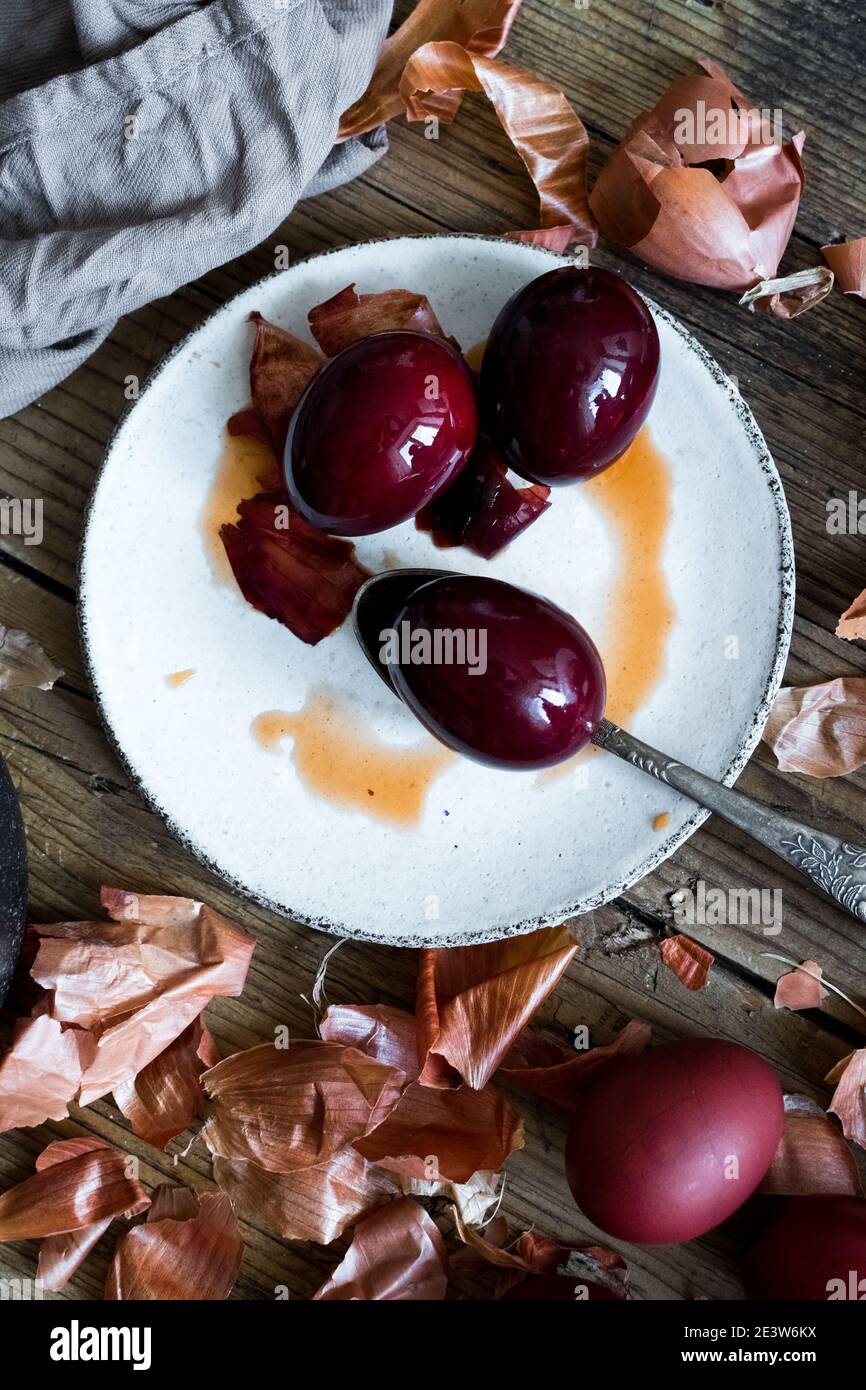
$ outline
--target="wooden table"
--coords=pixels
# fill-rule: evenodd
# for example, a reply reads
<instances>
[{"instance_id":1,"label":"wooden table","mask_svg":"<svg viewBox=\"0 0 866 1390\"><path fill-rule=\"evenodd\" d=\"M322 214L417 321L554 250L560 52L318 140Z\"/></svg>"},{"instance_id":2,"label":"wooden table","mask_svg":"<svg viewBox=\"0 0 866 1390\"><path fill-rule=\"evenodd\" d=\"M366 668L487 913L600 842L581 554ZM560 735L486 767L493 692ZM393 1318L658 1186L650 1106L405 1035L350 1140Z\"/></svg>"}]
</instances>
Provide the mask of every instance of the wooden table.
<instances>
[{"instance_id":1,"label":"wooden table","mask_svg":"<svg viewBox=\"0 0 866 1390\"><path fill-rule=\"evenodd\" d=\"M18 786L29 836L32 917L37 921L92 916L101 883L200 897L252 929L259 939L245 995L210 1008L211 1027L224 1054L272 1037L275 1024L309 1034L308 991L329 939L240 900L175 842L131 786L103 736L82 665L74 612L77 559L84 507L107 442L125 405L124 380L130 372L145 378L173 345L228 298L274 269L274 246L285 243L295 258L330 247L395 234L461 230L490 233L533 224L534 198L488 107L470 97L455 125L428 142L421 128L393 122L390 153L359 182L299 207L264 245L121 321L110 338L74 377L0 426L0 494L44 498L45 540L37 549L3 537L0 562L0 622L28 630L67 672L54 692L9 695L0 701L0 746ZM762 954L768 949L821 962L826 976L855 998L864 996L863 929L741 835L712 819L663 868L608 907L574 922L580 954L538 1021L553 1038L567 1042L576 1024L589 1024L594 1041L608 1041L629 1016L650 1020L657 1041L698 1033L749 1042L777 1067L787 1087L826 1102L825 1072L862 1037L863 1021L834 995L808 1016L773 1010L773 982L782 967ZM526 0L508 48L510 60L561 84L591 130L593 176L631 118L704 53L719 59L756 105L783 108L786 132L806 128L807 187L785 269L820 263L820 243L863 232L864 24L860 0L591 0L587 9L568 0ZM683 320L739 381L780 467L793 520L798 564L797 620L788 671L789 684L866 671L866 650L833 637L837 616L866 581L866 539L827 534L825 503L862 485L866 304L838 294L793 324L747 314L732 296L667 280L604 245L596 259L621 270ZM657 944L673 922L669 894L700 879L710 887L782 887L785 927L777 939L737 927L693 929L717 957L708 988L693 995L661 965ZM512 1224L579 1238L586 1230L569 1196L562 1172L563 1116L545 1104L519 1095L529 1138L510 1162L504 1209ZM210 1183L209 1162L200 1144L182 1161L137 1144L112 1102L102 1102L62 1123L0 1137L0 1190L30 1174L36 1154L52 1138L87 1131L140 1153L143 1182ZM739 1297L732 1235L722 1230L689 1245L629 1251L636 1294L647 1298ZM825 783L776 773L772 756L761 746L740 781L744 791L820 826L864 840L866 780L862 774ZM246 1225L247 1251L235 1298L269 1298L278 1283L307 1298L336 1262L336 1251L282 1241ZM415 953L351 943L337 953L328 975L331 1000L412 1005ZM114 1234L103 1241L66 1292L74 1298L99 1298ZM0 1274L33 1273L36 1243L4 1246ZM725 565L725 518L707 540Z\"/></svg>"}]
</instances>

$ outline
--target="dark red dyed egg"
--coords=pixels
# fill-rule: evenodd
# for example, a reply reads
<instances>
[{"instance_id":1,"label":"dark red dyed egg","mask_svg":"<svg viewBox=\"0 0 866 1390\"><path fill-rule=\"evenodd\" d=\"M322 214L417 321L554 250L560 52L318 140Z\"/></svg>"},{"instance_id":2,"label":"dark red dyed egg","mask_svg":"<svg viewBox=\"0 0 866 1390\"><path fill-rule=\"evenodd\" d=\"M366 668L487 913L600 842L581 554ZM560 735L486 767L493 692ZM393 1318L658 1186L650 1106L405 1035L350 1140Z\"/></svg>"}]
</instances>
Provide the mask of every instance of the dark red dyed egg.
<instances>
[{"instance_id":1,"label":"dark red dyed egg","mask_svg":"<svg viewBox=\"0 0 866 1390\"><path fill-rule=\"evenodd\" d=\"M487 343L481 371L481 411L483 424L517 473L535 482L551 485L589 478L609 466L628 448L647 416L656 392L660 354L658 333L648 306L620 276L600 268L565 267L548 272L518 291L499 312Z\"/></svg>"},{"instance_id":2,"label":"dark red dyed egg","mask_svg":"<svg viewBox=\"0 0 866 1390\"><path fill-rule=\"evenodd\" d=\"M743 1275L747 1298L761 1300L802 1301L826 1300L839 1301L866 1301L866 1198L838 1195L815 1195L784 1199L773 1198L774 1212L744 1260Z\"/></svg>"},{"instance_id":3,"label":"dark red dyed egg","mask_svg":"<svg viewBox=\"0 0 866 1390\"><path fill-rule=\"evenodd\" d=\"M623 1301L619 1296L604 1286L561 1275L537 1275L530 1276L508 1290L499 1301Z\"/></svg>"},{"instance_id":4,"label":"dark red dyed egg","mask_svg":"<svg viewBox=\"0 0 866 1390\"><path fill-rule=\"evenodd\" d=\"M573 617L543 598L492 578L457 575L425 584L412 595L394 623L401 646L399 664L391 664L390 673L396 691L426 728L444 743L472 759L495 766L519 769L545 768L570 757L588 742L604 712L605 679L600 657L590 638Z\"/></svg>"},{"instance_id":5,"label":"dark red dyed egg","mask_svg":"<svg viewBox=\"0 0 866 1390\"><path fill-rule=\"evenodd\" d=\"M566 1151L566 1173L577 1204L587 1217L612 1237L642 1243L671 1243L690 1240L718 1225L740 1207L762 1181L775 1153L782 1133L783 1097L779 1081L769 1066L751 1050L726 1040L685 1040L610 1062L598 1078L579 1093Z\"/></svg>"},{"instance_id":6,"label":"dark red dyed egg","mask_svg":"<svg viewBox=\"0 0 866 1390\"><path fill-rule=\"evenodd\" d=\"M352 537L382 531L414 516L454 480L468 460L477 436L477 407L473 376L460 354L441 338L415 332L395 331L372 335L347 346L321 368L300 400L290 423L285 455L285 477L293 503L310 523L329 533Z\"/></svg>"}]
</instances>

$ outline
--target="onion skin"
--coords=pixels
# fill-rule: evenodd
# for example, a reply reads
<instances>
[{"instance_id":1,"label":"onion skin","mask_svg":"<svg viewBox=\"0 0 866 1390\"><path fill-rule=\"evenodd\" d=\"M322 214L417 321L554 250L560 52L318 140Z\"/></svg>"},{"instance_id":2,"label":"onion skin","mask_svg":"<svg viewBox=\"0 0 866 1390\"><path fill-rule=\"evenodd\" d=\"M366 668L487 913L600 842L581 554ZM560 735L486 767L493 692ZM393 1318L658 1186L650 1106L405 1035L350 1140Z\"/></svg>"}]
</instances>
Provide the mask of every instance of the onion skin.
<instances>
[{"instance_id":1,"label":"onion skin","mask_svg":"<svg viewBox=\"0 0 866 1390\"><path fill-rule=\"evenodd\" d=\"M381 532L411 518L453 482L469 459L477 438L478 422L474 378L460 353L441 338L412 331L391 331L371 335L346 346L317 372L292 415L285 451L285 477L291 501L309 523L320 530L342 537Z\"/></svg>"},{"instance_id":2,"label":"onion skin","mask_svg":"<svg viewBox=\"0 0 866 1390\"><path fill-rule=\"evenodd\" d=\"M834 1295L836 1300L857 1298L866 1302L866 1198L837 1195L813 1195L781 1200L744 1260L743 1279L747 1297L757 1300L802 1301L827 1301Z\"/></svg>"},{"instance_id":3,"label":"onion skin","mask_svg":"<svg viewBox=\"0 0 866 1390\"><path fill-rule=\"evenodd\" d=\"M483 426L517 473L535 483L554 485L589 478L611 465L629 447L650 411L658 382L660 353L658 333L651 312L643 300L620 276L600 268L567 267L546 273L518 291L501 310L492 329L482 362L480 395Z\"/></svg>"},{"instance_id":4,"label":"onion skin","mask_svg":"<svg viewBox=\"0 0 866 1390\"><path fill-rule=\"evenodd\" d=\"M781 1139L784 1110L781 1087L772 1069L753 1052L737 1044L718 1040L685 1040L610 1062L598 1079L579 1093L566 1151L566 1172L574 1198L585 1215L610 1236L640 1244L671 1243L693 1239L721 1223L743 1204L764 1178Z\"/></svg>"}]
</instances>

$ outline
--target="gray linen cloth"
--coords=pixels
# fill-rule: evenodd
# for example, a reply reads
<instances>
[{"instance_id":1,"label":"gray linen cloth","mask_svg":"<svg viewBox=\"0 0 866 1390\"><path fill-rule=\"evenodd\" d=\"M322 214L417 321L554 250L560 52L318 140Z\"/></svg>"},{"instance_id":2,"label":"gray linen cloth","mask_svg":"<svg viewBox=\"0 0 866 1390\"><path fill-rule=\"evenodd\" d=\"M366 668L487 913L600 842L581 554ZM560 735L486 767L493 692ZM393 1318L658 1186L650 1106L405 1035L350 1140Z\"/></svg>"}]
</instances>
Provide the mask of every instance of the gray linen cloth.
<instances>
[{"instance_id":1,"label":"gray linen cloth","mask_svg":"<svg viewBox=\"0 0 866 1390\"><path fill-rule=\"evenodd\" d=\"M368 167L386 148L383 130L335 147L338 117L365 89L387 30L392 0L0 0L0 417L14 412L59 382L95 351L119 317L244 252L268 236L302 198L342 183Z\"/></svg>"}]
</instances>

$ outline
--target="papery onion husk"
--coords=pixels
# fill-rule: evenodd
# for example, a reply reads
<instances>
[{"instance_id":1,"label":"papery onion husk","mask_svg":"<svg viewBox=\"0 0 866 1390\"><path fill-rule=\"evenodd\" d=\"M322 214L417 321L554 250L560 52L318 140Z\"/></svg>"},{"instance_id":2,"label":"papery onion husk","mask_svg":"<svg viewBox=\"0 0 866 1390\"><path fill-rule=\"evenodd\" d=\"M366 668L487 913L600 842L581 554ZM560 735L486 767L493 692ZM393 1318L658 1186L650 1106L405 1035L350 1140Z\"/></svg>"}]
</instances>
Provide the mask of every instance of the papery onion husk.
<instances>
[{"instance_id":1,"label":"papery onion husk","mask_svg":"<svg viewBox=\"0 0 866 1390\"><path fill-rule=\"evenodd\" d=\"M777 978L774 999L774 1008L786 1008L793 1011L819 1008L828 994L821 984L822 967L813 961L806 960L801 963L799 969L784 973Z\"/></svg>"},{"instance_id":2,"label":"papery onion husk","mask_svg":"<svg viewBox=\"0 0 866 1390\"><path fill-rule=\"evenodd\" d=\"M802 131L786 144L776 144L761 127L761 113L751 108L717 64L703 59L704 74L678 79L650 110L638 115L600 173L589 201L602 233L651 265L677 279L743 292L774 276L794 226L804 181L801 157L804 139ZM748 111L733 143L692 143L676 138L689 130L681 113L698 114L700 102L706 112ZM723 162L719 175L706 165L708 160Z\"/></svg>"},{"instance_id":3,"label":"papery onion husk","mask_svg":"<svg viewBox=\"0 0 866 1390\"><path fill-rule=\"evenodd\" d=\"M80 1089L83 1074L95 1057L96 1045L90 1034L74 1028L65 1028L45 1012L45 1005L38 1005L34 1015L16 1022L9 1047L0 1060L0 1132L12 1129L36 1126L49 1119L60 1120L68 1115L68 1106Z\"/></svg>"},{"instance_id":4,"label":"papery onion husk","mask_svg":"<svg viewBox=\"0 0 866 1390\"><path fill-rule=\"evenodd\" d=\"M650 1041L651 1027L643 1021L630 1020L610 1044L600 1045L581 1051L565 1048L527 1032L520 1036L504 1058L497 1074L502 1079L538 1094L566 1109L574 1109L581 1087L594 1078L611 1059L621 1055L634 1055L643 1051Z\"/></svg>"},{"instance_id":5,"label":"papery onion husk","mask_svg":"<svg viewBox=\"0 0 866 1390\"><path fill-rule=\"evenodd\" d=\"M466 1183L455 1183L443 1180L437 1181L401 1176L399 1180L401 1189L405 1195L427 1198L443 1198L452 1202L461 1220L469 1226L480 1227L491 1219L491 1211L497 1209L503 1197L504 1177L502 1173L483 1170L475 1173Z\"/></svg>"},{"instance_id":6,"label":"papery onion husk","mask_svg":"<svg viewBox=\"0 0 866 1390\"><path fill-rule=\"evenodd\" d=\"M447 1287L448 1263L444 1241L432 1218L415 1202L408 1198L400 1198L367 1217L356 1226L351 1244L343 1259L329 1278L313 1296L314 1300L338 1300L427 1301L444 1299Z\"/></svg>"},{"instance_id":7,"label":"papery onion husk","mask_svg":"<svg viewBox=\"0 0 866 1390\"><path fill-rule=\"evenodd\" d=\"M408 1079L414 1080L419 1070L416 1035L416 1021L412 1014L391 1006L330 1005L322 1019L319 1028L322 1039L356 1048L367 1056L404 1073Z\"/></svg>"},{"instance_id":8,"label":"papery onion husk","mask_svg":"<svg viewBox=\"0 0 866 1390\"><path fill-rule=\"evenodd\" d=\"M217 1064L219 1056L212 1037L199 1017L161 1053L135 1076L114 1087L114 1099L138 1136L157 1148L164 1148L173 1137L184 1132L196 1118L203 1115L204 1097L200 1082L201 1073Z\"/></svg>"},{"instance_id":9,"label":"papery onion husk","mask_svg":"<svg viewBox=\"0 0 866 1390\"><path fill-rule=\"evenodd\" d=\"M571 1278L601 1285L623 1299L627 1296L628 1268L620 1253L598 1245L572 1247L536 1231L523 1232L516 1240L508 1238L507 1228L497 1230L495 1240L491 1230L484 1232L472 1228L455 1212L455 1223L459 1237L477 1259L500 1270L501 1274L496 1291L498 1296L522 1280L520 1276L550 1274L565 1271Z\"/></svg>"},{"instance_id":10,"label":"papery onion husk","mask_svg":"<svg viewBox=\"0 0 866 1390\"><path fill-rule=\"evenodd\" d=\"M44 1289L57 1292L63 1289L110 1226L113 1216L107 1216L78 1230L47 1236L42 1242L39 1253L36 1279ZM100 1149L111 1151L111 1146L97 1138L88 1136L52 1143L36 1159L37 1172L67 1161L82 1154ZM149 1199L143 1195L137 1204L122 1215L130 1217L147 1207Z\"/></svg>"},{"instance_id":11,"label":"papery onion husk","mask_svg":"<svg viewBox=\"0 0 866 1390\"><path fill-rule=\"evenodd\" d=\"M855 771L866 762L866 677L841 677L808 687L786 687L779 691L763 733L763 739L775 754L780 770L800 773L819 778L840 776Z\"/></svg>"},{"instance_id":12,"label":"papery onion husk","mask_svg":"<svg viewBox=\"0 0 866 1390\"><path fill-rule=\"evenodd\" d=\"M315 645L336 630L350 613L356 592L371 574L356 561L354 545L345 539L327 535L311 525L292 505L286 491L282 488L240 501L237 522L222 525L220 535L236 581L246 601L264 615L282 624L308 645Z\"/></svg>"},{"instance_id":13,"label":"papery onion husk","mask_svg":"<svg viewBox=\"0 0 866 1390\"><path fill-rule=\"evenodd\" d=\"M846 610L841 615L835 630L835 635L844 640L859 640L866 639L866 589L863 589L857 596Z\"/></svg>"},{"instance_id":14,"label":"papery onion husk","mask_svg":"<svg viewBox=\"0 0 866 1390\"><path fill-rule=\"evenodd\" d=\"M309 311L308 318L312 334L327 357L332 357L344 348L361 339L375 333L395 330L421 332L445 338L444 332L426 296L402 289L359 295L352 284Z\"/></svg>"},{"instance_id":15,"label":"papery onion husk","mask_svg":"<svg viewBox=\"0 0 866 1390\"><path fill-rule=\"evenodd\" d=\"M405 21L385 42L368 89L363 95L341 118L338 138L343 140L366 132L400 114L405 106L399 89L401 76L410 57L423 45L435 40L451 40L478 54L494 57L504 45L521 0L419 0ZM462 92L450 92L439 98L436 113L441 121L453 121L462 100Z\"/></svg>"},{"instance_id":16,"label":"papery onion husk","mask_svg":"<svg viewBox=\"0 0 866 1390\"><path fill-rule=\"evenodd\" d=\"M682 934L678 934L661 941L660 952L664 963L677 977L685 987L694 992L701 990L706 986L710 970L715 958L711 953L687 936Z\"/></svg>"},{"instance_id":17,"label":"papery onion husk","mask_svg":"<svg viewBox=\"0 0 866 1390\"><path fill-rule=\"evenodd\" d=\"M232 1200L239 1215L265 1227L286 1239L312 1241L328 1245L340 1236L346 1228L384 1203L402 1194L401 1184L395 1175L366 1161L351 1145L321 1165L284 1173L270 1172L249 1161L232 1160L214 1156L213 1179Z\"/></svg>"},{"instance_id":18,"label":"papery onion husk","mask_svg":"<svg viewBox=\"0 0 866 1390\"><path fill-rule=\"evenodd\" d=\"M195 1020L215 995L238 995L242 991L255 941L241 928L199 902L183 898L141 895L103 888L102 901L112 922L60 923L30 929L41 939L31 973L36 981L52 993L51 1015L62 1023L90 1032L96 1040L96 1053L83 1075L79 1100L84 1106L112 1091L147 1066Z\"/></svg>"},{"instance_id":19,"label":"papery onion husk","mask_svg":"<svg viewBox=\"0 0 866 1390\"><path fill-rule=\"evenodd\" d=\"M817 266L782 276L765 279L744 293L739 300L740 305L746 306L750 312L764 312L785 320L793 319L820 303L832 290L834 282L834 273L827 266Z\"/></svg>"},{"instance_id":20,"label":"papery onion husk","mask_svg":"<svg viewBox=\"0 0 866 1390\"><path fill-rule=\"evenodd\" d=\"M325 360L315 347L262 317L260 313L253 311L249 320L256 325L250 364L251 405L235 413L228 421L228 432L233 435L251 435L270 445L278 459L282 457L292 413L306 387Z\"/></svg>"},{"instance_id":21,"label":"papery onion husk","mask_svg":"<svg viewBox=\"0 0 866 1390\"><path fill-rule=\"evenodd\" d=\"M838 1193L861 1196L862 1190L856 1162L838 1127L815 1102L804 1096L786 1095L784 1127L781 1140L773 1161L758 1190L759 1194L788 1196Z\"/></svg>"},{"instance_id":22,"label":"papery onion husk","mask_svg":"<svg viewBox=\"0 0 866 1390\"><path fill-rule=\"evenodd\" d=\"M0 623L0 691L16 689L32 688L49 691L64 672L52 663L41 646L24 631L6 627Z\"/></svg>"},{"instance_id":23,"label":"papery onion husk","mask_svg":"<svg viewBox=\"0 0 866 1390\"><path fill-rule=\"evenodd\" d=\"M106 1300L198 1301L227 1299L237 1278L243 1255L243 1244L230 1199L223 1194L204 1194L196 1199L196 1213L176 1219L155 1219L134 1227L120 1239L106 1282L105 1296Z\"/></svg>"},{"instance_id":24,"label":"papery onion husk","mask_svg":"<svg viewBox=\"0 0 866 1390\"><path fill-rule=\"evenodd\" d=\"M441 103L457 91L483 92L490 101L506 136L525 166L539 197L539 229L507 233L510 239L526 241L561 253L574 243L594 247L598 232L587 197L586 168L589 141L587 131L559 88L499 61L494 61L454 42L429 42L413 53L400 80L400 91L409 121L419 121L433 115L443 120Z\"/></svg>"},{"instance_id":25,"label":"papery onion husk","mask_svg":"<svg viewBox=\"0 0 866 1390\"><path fill-rule=\"evenodd\" d=\"M524 1145L523 1121L492 1085L478 1092L467 1088L446 1090L413 1083L405 1091L386 1119L363 1137L354 1141L356 1149L369 1160L403 1176L434 1181L468 1182L477 1171L499 1169L511 1152Z\"/></svg>"},{"instance_id":26,"label":"papery onion husk","mask_svg":"<svg viewBox=\"0 0 866 1390\"><path fill-rule=\"evenodd\" d=\"M483 1089L517 1037L559 981L578 947L566 927L555 927L483 945L421 951L416 991L416 1017L418 1021L418 1052L423 1065L420 1080L427 1085L455 1086L462 1080L473 1089Z\"/></svg>"},{"instance_id":27,"label":"papery onion husk","mask_svg":"<svg viewBox=\"0 0 866 1390\"><path fill-rule=\"evenodd\" d=\"M828 1075L827 1080L835 1084L835 1090L828 1110L839 1118L847 1139L866 1149L866 1047L852 1053L841 1061Z\"/></svg>"},{"instance_id":28,"label":"papery onion husk","mask_svg":"<svg viewBox=\"0 0 866 1390\"><path fill-rule=\"evenodd\" d=\"M272 1172L288 1173L326 1163L354 1140L376 1127L398 1102L407 1080L402 1073L370 1058L355 1049L320 1040L298 1040L283 1049L266 1043L229 1057L202 1076L202 1083L215 1105L202 1133L212 1152L228 1159L249 1161Z\"/></svg>"},{"instance_id":29,"label":"papery onion husk","mask_svg":"<svg viewBox=\"0 0 866 1390\"><path fill-rule=\"evenodd\" d=\"M835 275L838 287L846 294L854 294L866 298L866 236L841 242L822 246L822 253Z\"/></svg>"},{"instance_id":30,"label":"papery onion husk","mask_svg":"<svg viewBox=\"0 0 866 1390\"><path fill-rule=\"evenodd\" d=\"M463 545L486 559L492 558L521 533L549 507L550 488L540 484L518 487L509 480L507 463L489 439L481 436L468 463L454 482L418 513L415 520L416 529L430 532L434 544L441 548Z\"/></svg>"},{"instance_id":31,"label":"papery onion husk","mask_svg":"<svg viewBox=\"0 0 866 1390\"><path fill-rule=\"evenodd\" d=\"M130 1158L116 1149L101 1145L68 1151L61 1161L45 1163L34 1175L0 1195L0 1241L42 1237L80 1230L126 1212L143 1210L150 1202L138 1179L129 1175Z\"/></svg>"}]
</instances>

